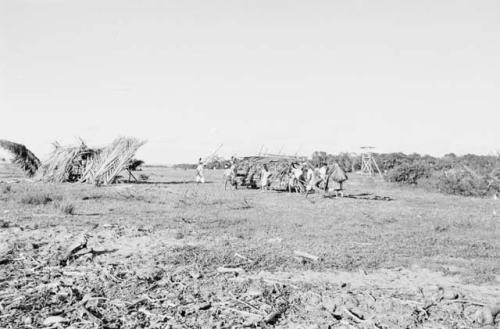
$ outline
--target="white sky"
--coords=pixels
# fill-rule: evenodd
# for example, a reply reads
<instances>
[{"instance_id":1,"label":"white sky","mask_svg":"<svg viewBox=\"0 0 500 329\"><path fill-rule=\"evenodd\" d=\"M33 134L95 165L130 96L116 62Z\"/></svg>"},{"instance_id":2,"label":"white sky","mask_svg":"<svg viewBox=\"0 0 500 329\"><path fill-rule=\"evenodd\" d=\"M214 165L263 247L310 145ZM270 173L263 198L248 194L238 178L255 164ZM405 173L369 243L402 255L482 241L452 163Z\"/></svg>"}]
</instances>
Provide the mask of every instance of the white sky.
<instances>
[{"instance_id":1,"label":"white sky","mask_svg":"<svg viewBox=\"0 0 500 329\"><path fill-rule=\"evenodd\" d=\"M269 152L299 153L310 155L315 149L331 152L358 151L361 145L375 145L380 152L399 151L441 155L445 153L492 153L500 150L500 1L372 1L320 1L272 0L252 1L230 0L225 1L57 0L0 0L0 137L25 144L42 158L51 150L51 142L76 143L79 136L92 145L102 145L121 135L130 135L149 140L137 155L150 163L193 162L223 144L222 155L257 153L263 143Z\"/></svg>"}]
</instances>

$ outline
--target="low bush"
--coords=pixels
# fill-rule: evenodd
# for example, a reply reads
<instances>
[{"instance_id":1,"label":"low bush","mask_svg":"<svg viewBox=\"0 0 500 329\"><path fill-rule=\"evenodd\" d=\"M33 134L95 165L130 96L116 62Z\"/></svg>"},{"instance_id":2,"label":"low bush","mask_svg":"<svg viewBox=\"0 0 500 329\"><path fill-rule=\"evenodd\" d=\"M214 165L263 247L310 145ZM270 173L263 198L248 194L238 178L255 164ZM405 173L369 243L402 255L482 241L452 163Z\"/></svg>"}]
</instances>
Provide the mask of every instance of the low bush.
<instances>
[{"instance_id":1,"label":"low bush","mask_svg":"<svg viewBox=\"0 0 500 329\"><path fill-rule=\"evenodd\" d=\"M60 196L56 196L45 193L33 193L29 194L26 194L21 197L20 202L20 203L30 205L45 205L53 201L57 200L61 200L63 198Z\"/></svg>"},{"instance_id":2,"label":"low bush","mask_svg":"<svg viewBox=\"0 0 500 329\"><path fill-rule=\"evenodd\" d=\"M444 171L438 176L437 187L443 193L466 196L475 196L479 197L486 196L495 187L485 179L481 177L475 176L466 170L452 169L453 170Z\"/></svg>"},{"instance_id":3,"label":"low bush","mask_svg":"<svg viewBox=\"0 0 500 329\"><path fill-rule=\"evenodd\" d=\"M416 185L420 179L429 178L431 175L431 167L423 162L418 162L412 164L404 163L397 166L389 170L386 176L386 179L391 182L395 182L405 184Z\"/></svg>"},{"instance_id":4,"label":"low bush","mask_svg":"<svg viewBox=\"0 0 500 329\"><path fill-rule=\"evenodd\" d=\"M10 185L5 185L7 186L3 186L1 190L2 192L2 194L6 194L11 192L12 189Z\"/></svg>"},{"instance_id":5,"label":"low bush","mask_svg":"<svg viewBox=\"0 0 500 329\"><path fill-rule=\"evenodd\" d=\"M66 201L59 201L54 204L55 208L59 210L62 214L69 215L73 215L74 213L75 208L74 204L71 203Z\"/></svg>"}]
</instances>

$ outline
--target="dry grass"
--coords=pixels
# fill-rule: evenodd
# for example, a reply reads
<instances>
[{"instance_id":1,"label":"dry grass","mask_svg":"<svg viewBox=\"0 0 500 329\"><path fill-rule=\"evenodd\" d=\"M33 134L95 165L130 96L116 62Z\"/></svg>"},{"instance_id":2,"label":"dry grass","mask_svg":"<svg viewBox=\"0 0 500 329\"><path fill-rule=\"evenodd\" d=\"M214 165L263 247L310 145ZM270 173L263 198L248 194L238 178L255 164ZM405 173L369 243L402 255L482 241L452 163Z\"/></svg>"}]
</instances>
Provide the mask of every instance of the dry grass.
<instances>
[{"instance_id":1,"label":"dry grass","mask_svg":"<svg viewBox=\"0 0 500 329\"><path fill-rule=\"evenodd\" d=\"M15 185L16 192L36 199L61 194L72 207L72 216L60 216L61 209L43 207L43 217L33 213L36 208L21 205L18 198L0 199L0 207L8 211L1 219L12 224L3 236L5 242L14 246L11 258L22 260L9 263L1 288L15 296L23 295L36 328L50 314L64 308L65 318L83 328L90 328L96 320L72 310L66 310L67 304L78 308L84 295L106 298L112 302L88 304L93 314L114 327L139 326L147 327L167 313L166 323L190 327L216 326L241 327L246 318L245 313L228 312L227 307L249 313L270 314L285 305L287 311L272 324L264 323L255 326L305 327L314 323L339 329L343 320L357 327L345 313L336 314L332 305L340 308L353 303L352 298L358 298L358 311L367 316L371 314L389 328L418 327L425 323L426 328L475 328L459 310L439 302L428 315L421 310L430 294L423 298L418 291L441 285L446 291L456 288L463 298L487 302L494 297L500 298L500 289L497 274L500 270L500 216L500 202L492 200L448 196L352 176L346 186L346 193L354 198L328 199L314 194L307 199L301 195L250 190L224 191L221 172L207 172L208 184L200 185L193 184L194 172L189 171L147 167L143 170L150 178L149 183L97 187L89 185ZM61 253L82 234L90 234L88 246L94 250L118 250L114 253L80 257L60 269L58 261ZM21 327L20 306L14 300L0 316L0 326L7 328ZM57 272L69 285L41 291L29 287L44 287ZM375 201L355 198L362 193L391 197L395 201ZM240 267L245 271L242 275L219 274L218 267ZM296 258L297 250L317 256L321 259L315 262ZM51 298L66 291L79 291L61 302ZM255 309L234 301L236 297L252 305ZM44 307L36 308L31 301L43 301ZM248 299L256 290L261 294L255 299ZM478 309L466 304L466 313ZM76 273L68 278L63 272ZM34 274L28 270L40 266ZM27 280L23 273L31 273Z\"/></svg>"},{"instance_id":2,"label":"dry grass","mask_svg":"<svg viewBox=\"0 0 500 329\"><path fill-rule=\"evenodd\" d=\"M5 185L4 187L3 185L1 189L2 193L3 194L7 194L11 192L12 191L12 187L9 185Z\"/></svg>"},{"instance_id":3,"label":"dry grass","mask_svg":"<svg viewBox=\"0 0 500 329\"><path fill-rule=\"evenodd\" d=\"M21 204L30 205L45 205L54 201L60 200L63 198L62 197L58 195L54 195L44 192L31 192L33 193L29 193L23 194L21 195L19 201Z\"/></svg>"},{"instance_id":4,"label":"dry grass","mask_svg":"<svg viewBox=\"0 0 500 329\"><path fill-rule=\"evenodd\" d=\"M75 205L69 201L63 200L64 201L59 201L54 204L54 207L63 214L66 215L73 215L75 211Z\"/></svg>"}]
</instances>

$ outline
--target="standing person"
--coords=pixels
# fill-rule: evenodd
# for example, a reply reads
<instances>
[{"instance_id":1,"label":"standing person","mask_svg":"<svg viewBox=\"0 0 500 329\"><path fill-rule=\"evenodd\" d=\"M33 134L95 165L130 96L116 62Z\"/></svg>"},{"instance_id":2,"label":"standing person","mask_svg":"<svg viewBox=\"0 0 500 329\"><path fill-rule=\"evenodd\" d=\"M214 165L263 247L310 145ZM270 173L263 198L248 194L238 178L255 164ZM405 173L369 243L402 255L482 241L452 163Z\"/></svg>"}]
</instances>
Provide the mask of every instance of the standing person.
<instances>
[{"instance_id":1,"label":"standing person","mask_svg":"<svg viewBox=\"0 0 500 329\"><path fill-rule=\"evenodd\" d=\"M324 190L326 193L328 186L328 175L327 177L328 169L326 163L322 163L321 167L319 169L319 174L320 182L318 183L323 183L324 185Z\"/></svg>"},{"instance_id":2,"label":"standing person","mask_svg":"<svg viewBox=\"0 0 500 329\"><path fill-rule=\"evenodd\" d=\"M319 186L322 181L320 170L319 168L313 168L312 165L309 165L309 168L307 172L307 182L306 193L306 197L309 195L312 190L319 190Z\"/></svg>"},{"instance_id":3,"label":"standing person","mask_svg":"<svg viewBox=\"0 0 500 329\"><path fill-rule=\"evenodd\" d=\"M348 180L348 177L345 172L339 165L338 163L334 163L333 167L333 171L330 177L331 180L336 183L334 187L329 190L333 190L335 192L335 196L339 196L339 194L342 198L344 196L343 189L343 183Z\"/></svg>"},{"instance_id":4,"label":"standing person","mask_svg":"<svg viewBox=\"0 0 500 329\"><path fill-rule=\"evenodd\" d=\"M289 184L289 192L291 192L292 188L297 192L301 192L303 189L304 177L303 168L297 163L293 163L292 166L290 175L291 175L290 181Z\"/></svg>"},{"instance_id":5,"label":"standing person","mask_svg":"<svg viewBox=\"0 0 500 329\"><path fill-rule=\"evenodd\" d=\"M313 188L314 180L314 171L311 165L309 164L307 164L306 181L306 190L309 191Z\"/></svg>"},{"instance_id":6,"label":"standing person","mask_svg":"<svg viewBox=\"0 0 500 329\"><path fill-rule=\"evenodd\" d=\"M269 179L272 174L271 173L268 169L267 164L263 164L263 167L261 171L261 190L268 189L270 184Z\"/></svg>"},{"instance_id":7,"label":"standing person","mask_svg":"<svg viewBox=\"0 0 500 329\"><path fill-rule=\"evenodd\" d=\"M231 158L230 165L226 166L225 175L224 173L225 179L225 189L227 189L227 185L228 183L236 189L237 189L237 178L236 180L237 173L236 166L234 158Z\"/></svg>"},{"instance_id":8,"label":"standing person","mask_svg":"<svg viewBox=\"0 0 500 329\"><path fill-rule=\"evenodd\" d=\"M196 175L196 182L199 183L205 183L204 172L203 174L204 166L204 162L202 161L202 157L201 159L200 157L198 165L196 169L197 174Z\"/></svg>"}]
</instances>

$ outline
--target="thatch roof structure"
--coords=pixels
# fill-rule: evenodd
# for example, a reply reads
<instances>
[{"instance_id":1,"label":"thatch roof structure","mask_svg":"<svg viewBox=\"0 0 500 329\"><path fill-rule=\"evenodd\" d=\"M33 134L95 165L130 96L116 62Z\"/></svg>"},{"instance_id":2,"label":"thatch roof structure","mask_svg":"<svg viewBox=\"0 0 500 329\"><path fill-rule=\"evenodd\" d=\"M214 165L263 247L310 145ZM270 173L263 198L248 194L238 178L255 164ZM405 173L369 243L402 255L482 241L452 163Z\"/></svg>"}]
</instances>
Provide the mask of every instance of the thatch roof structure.
<instances>
[{"instance_id":1,"label":"thatch roof structure","mask_svg":"<svg viewBox=\"0 0 500 329\"><path fill-rule=\"evenodd\" d=\"M49 158L44 162L39 174L40 179L47 182L85 182L98 185L105 185L114 183L117 177L122 171L127 169L136 152L145 142L134 138L126 137L116 138L110 145L103 148L90 148L82 141L79 146L62 146L56 143L53 151Z\"/></svg>"},{"instance_id":2,"label":"thatch roof structure","mask_svg":"<svg viewBox=\"0 0 500 329\"><path fill-rule=\"evenodd\" d=\"M120 172L128 168L130 161L134 158L135 154L140 147L146 143L135 138L127 138L123 137L117 139L112 143L103 149L95 156L90 159L90 163L87 165L86 170L82 177L81 181L99 185L106 185L114 182L114 179L118 176Z\"/></svg>"},{"instance_id":3,"label":"thatch roof structure","mask_svg":"<svg viewBox=\"0 0 500 329\"><path fill-rule=\"evenodd\" d=\"M74 182L79 181L88 164L88 160L96 156L100 153L100 149L90 149L82 140L80 146L63 146L58 143L54 143L54 148L48 159L44 161L37 176L42 180L46 182L53 182L57 183L64 182Z\"/></svg>"},{"instance_id":4,"label":"thatch roof structure","mask_svg":"<svg viewBox=\"0 0 500 329\"><path fill-rule=\"evenodd\" d=\"M12 154L13 158L12 162L22 169L26 174L28 176L33 176L41 165L40 160L36 157L34 153L29 150L26 146L6 140L0 139L0 147L6 150Z\"/></svg>"}]
</instances>

